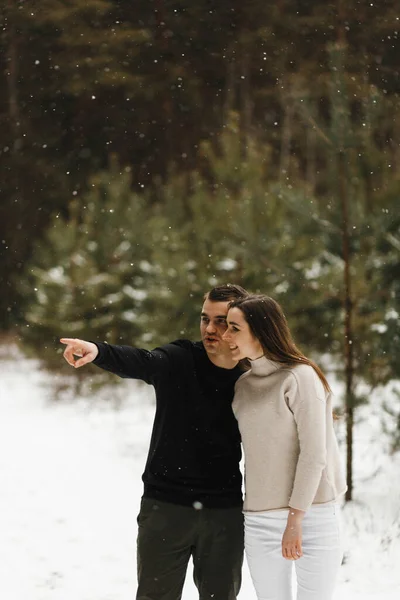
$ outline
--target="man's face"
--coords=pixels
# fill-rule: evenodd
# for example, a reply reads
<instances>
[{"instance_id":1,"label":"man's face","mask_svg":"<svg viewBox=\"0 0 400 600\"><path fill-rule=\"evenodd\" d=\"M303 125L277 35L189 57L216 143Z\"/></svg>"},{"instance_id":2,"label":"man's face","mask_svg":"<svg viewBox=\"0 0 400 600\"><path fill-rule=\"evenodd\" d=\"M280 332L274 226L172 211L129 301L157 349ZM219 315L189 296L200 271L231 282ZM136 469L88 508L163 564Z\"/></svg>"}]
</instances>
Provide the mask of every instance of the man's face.
<instances>
[{"instance_id":1,"label":"man's face","mask_svg":"<svg viewBox=\"0 0 400 600\"><path fill-rule=\"evenodd\" d=\"M221 355L231 356L231 351L228 343L221 338L227 329L226 318L228 310L228 302L213 302L207 299L203 304L201 316L200 331L202 340L207 354L214 356Z\"/></svg>"}]
</instances>

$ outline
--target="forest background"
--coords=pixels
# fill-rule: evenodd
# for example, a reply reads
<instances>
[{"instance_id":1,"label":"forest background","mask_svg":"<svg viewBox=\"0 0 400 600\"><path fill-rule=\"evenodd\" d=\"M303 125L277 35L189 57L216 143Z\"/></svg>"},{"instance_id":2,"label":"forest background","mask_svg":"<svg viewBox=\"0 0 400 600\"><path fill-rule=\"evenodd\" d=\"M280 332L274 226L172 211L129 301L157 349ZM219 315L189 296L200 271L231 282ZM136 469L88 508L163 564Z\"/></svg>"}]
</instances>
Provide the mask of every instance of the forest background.
<instances>
[{"instance_id":1,"label":"forest background","mask_svg":"<svg viewBox=\"0 0 400 600\"><path fill-rule=\"evenodd\" d=\"M352 432L357 405L366 401L373 390L400 378L400 229L399 10L397 1L248 0L183 2L164 0L40 0L0 0L0 245L0 327L4 339L15 339L49 368L63 369L58 338L64 335L151 347L178 337L197 337L199 308L203 292L215 284L230 281L270 295L282 303L299 346L345 382L342 410L347 424L349 499L351 495ZM400 448L400 399L394 390L388 397L393 452Z\"/></svg>"}]
</instances>

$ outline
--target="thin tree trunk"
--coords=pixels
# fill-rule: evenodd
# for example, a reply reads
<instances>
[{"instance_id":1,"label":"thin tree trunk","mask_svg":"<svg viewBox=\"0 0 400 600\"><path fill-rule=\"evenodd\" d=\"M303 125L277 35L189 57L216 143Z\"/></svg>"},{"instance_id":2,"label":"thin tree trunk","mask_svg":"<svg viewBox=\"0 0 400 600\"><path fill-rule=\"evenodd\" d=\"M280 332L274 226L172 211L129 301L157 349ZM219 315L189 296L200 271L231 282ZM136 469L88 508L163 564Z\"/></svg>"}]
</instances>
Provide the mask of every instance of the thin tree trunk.
<instances>
[{"instance_id":1,"label":"thin tree trunk","mask_svg":"<svg viewBox=\"0 0 400 600\"><path fill-rule=\"evenodd\" d=\"M13 292L10 283L10 277L15 276L22 263L21 258L24 254L27 242L26 236L21 229L24 219L24 206L22 185L24 181L21 160L22 138L21 133L19 98L19 32L15 21L17 8L13 0L8 0L2 7L2 19L4 24L3 35L5 66L4 73L5 85L4 136L10 149L9 165L7 169L7 191L1 213L1 217L3 221L1 237L4 238L4 250L1 262L2 275L0 279L2 294L1 306L5 316L3 323L8 325L8 316L12 320L11 306L15 311L13 304ZM7 312L3 309L7 308Z\"/></svg>"},{"instance_id":2,"label":"thin tree trunk","mask_svg":"<svg viewBox=\"0 0 400 600\"><path fill-rule=\"evenodd\" d=\"M235 97L235 90L236 68L236 61L235 44L232 44L232 46L227 54L227 71L225 91L225 97L223 109L223 121L224 125L228 124L230 120L233 109L234 111Z\"/></svg>"},{"instance_id":3,"label":"thin tree trunk","mask_svg":"<svg viewBox=\"0 0 400 600\"><path fill-rule=\"evenodd\" d=\"M290 158L292 138L292 128L294 112L294 103L289 91L285 85L284 90L285 95L282 99L283 117L281 140L280 165L279 174L281 180L288 178L290 167Z\"/></svg>"},{"instance_id":4,"label":"thin tree trunk","mask_svg":"<svg viewBox=\"0 0 400 600\"><path fill-rule=\"evenodd\" d=\"M346 433L347 445L346 466L347 482L348 488L346 494L346 500L352 500L353 482L353 435L354 413L354 400L353 389L354 369L352 335L352 320L353 306L351 290L350 261L349 234L349 209L347 183L346 160L345 152L342 148L338 154L339 186L339 190L342 207L342 242L344 266L344 298L345 320L345 336L344 340L345 360L345 372L346 392L345 396L346 416Z\"/></svg>"},{"instance_id":5,"label":"thin tree trunk","mask_svg":"<svg viewBox=\"0 0 400 600\"><path fill-rule=\"evenodd\" d=\"M338 149L338 163L339 191L342 209L342 243L344 266L344 291L345 327L344 349L345 355L345 378L346 388L345 397L346 419L346 436L347 446L346 459L347 491L345 497L346 501L352 500L353 484L353 437L354 415L354 394L353 390L354 378L354 368L352 339L353 335L352 327L353 305L351 289L349 229L349 201L348 192L349 180L346 161L347 136L346 123L349 124L349 120L344 118L344 111L342 117L342 125L339 132ZM337 46L344 51L347 45L345 27L347 8L345 0L338 0L337 7L338 22L337 35ZM341 102L345 102L342 89Z\"/></svg>"},{"instance_id":6,"label":"thin tree trunk","mask_svg":"<svg viewBox=\"0 0 400 600\"><path fill-rule=\"evenodd\" d=\"M20 113L18 99L18 40L17 33L12 13L13 9L13 0L8 0L7 7L8 18L7 51L7 59L6 76L8 92L8 105L9 121L13 139L13 153L17 152L20 148L21 142L19 134L20 122Z\"/></svg>"},{"instance_id":7,"label":"thin tree trunk","mask_svg":"<svg viewBox=\"0 0 400 600\"><path fill-rule=\"evenodd\" d=\"M314 127L307 126L306 131L306 161L307 159L306 167L306 176L308 184L309 184L311 193L314 195L317 183L316 173L317 169L316 164L316 152L317 136Z\"/></svg>"},{"instance_id":8,"label":"thin tree trunk","mask_svg":"<svg viewBox=\"0 0 400 600\"><path fill-rule=\"evenodd\" d=\"M242 159L246 159L248 154L248 145L250 137L250 133L252 116L252 112L250 88L250 80L249 55L244 42L242 42L241 47L240 76L239 91L240 89L240 130L241 152Z\"/></svg>"}]
</instances>

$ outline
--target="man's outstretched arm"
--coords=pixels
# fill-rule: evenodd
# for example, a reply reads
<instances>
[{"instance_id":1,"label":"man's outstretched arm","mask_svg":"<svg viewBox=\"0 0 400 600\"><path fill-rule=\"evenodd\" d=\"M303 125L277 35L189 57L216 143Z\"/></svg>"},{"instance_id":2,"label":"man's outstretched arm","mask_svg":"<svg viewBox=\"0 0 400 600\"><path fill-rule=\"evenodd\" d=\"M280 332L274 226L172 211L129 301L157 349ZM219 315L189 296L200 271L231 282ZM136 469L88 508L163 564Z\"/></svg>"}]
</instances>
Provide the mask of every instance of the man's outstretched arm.
<instances>
[{"instance_id":1,"label":"man's outstretched arm","mask_svg":"<svg viewBox=\"0 0 400 600\"><path fill-rule=\"evenodd\" d=\"M78 368L94 361L98 354L98 347L93 343L79 339L69 338L61 338L60 342L66 345L63 355L66 361L73 367ZM80 357L77 359L74 357Z\"/></svg>"},{"instance_id":2,"label":"man's outstretched arm","mask_svg":"<svg viewBox=\"0 0 400 600\"><path fill-rule=\"evenodd\" d=\"M64 352L64 358L71 366L78 368L92 362L98 367L123 378L141 379L147 383L154 385L155 378L168 375L173 367L171 361L171 352L182 354L183 350L178 347L168 345L151 351L130 346L114 345L100 342L96 343L70 338L61 338L60 342L67 346Z\"/></svg>"}]
</instances>

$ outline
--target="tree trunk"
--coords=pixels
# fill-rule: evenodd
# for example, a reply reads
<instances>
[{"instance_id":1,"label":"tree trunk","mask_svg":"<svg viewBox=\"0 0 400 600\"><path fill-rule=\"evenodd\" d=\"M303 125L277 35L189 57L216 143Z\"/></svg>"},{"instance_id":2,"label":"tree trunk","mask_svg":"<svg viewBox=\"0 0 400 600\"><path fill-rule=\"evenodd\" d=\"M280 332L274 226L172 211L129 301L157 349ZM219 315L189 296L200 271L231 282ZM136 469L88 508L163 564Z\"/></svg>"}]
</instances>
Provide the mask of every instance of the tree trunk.
<instances>
[{"instance_id":1,"label":"tree trunk","mask_svg":"<svg viewBox=\"0 0 400 600\"><path fill-rule=\"evenodd\" d=\"M227 69L225 91L225 96L223 110L223 124L226 125L228 124L231 118L232 111L234 110L235 100L235 93L236 65L236 61L235 44L232 44L231 48L227 53Z\"/></svg>"},{"instance_id":2,"label":"tree trunk","mask_svg":"<svg viewBox=\"0 0 400 600\"><path fill-rule=\"evenodd\" d=\"M308 126L306 129L306 176L308 185L309 185L311 194L314 195L316 189L317 181L317 156L316 152L317 138L316 132L314 127Z\"/></svg>"},{"instance_id":3,"label":"tree trunk","mask_svg":"<svg viewBox=\"0 0 400 600\"><path fill-rule=\"evenodd\" d=\"M239 83L240 99L240 132L241 154L243 160L247 159L248 151L248 146L250 135L252 112L251 101L250 82L249 54L246 46L246 42L241 42L240 79Z\"/></svg>"},{"instance_id":4,"label":"tree trunk","mask_svg":"<svg viewBox=\"0 0 400 600\"><path fill-rule=\"evenodd\" d=\"M290 158L292 138L292 128L294 112L294 104L291 96L285 85L284 91L285 95L282 99L283 119L281 141L280 164L279 175L281 180L285 180L289 177L290 163Z\"/></svg>"},{"instance_id":5,"label":"tree trunk","mask_svg":"<svg viewBox=\"0 0 400 600\"><path fill-rule=\"evenodd\" d=\"M345 105L345 88L343 76L343 68L345 52L347 46L345 25L346 21L347 6L344 0L338 0L337 7L338 26L337 31L337 47L341 52L341 69L337 74L341 91L340 98L341 106L337 147L338 183L342 214L342 249L344 265L344 308L345 312L344 327L345 382L346 436L347 448L346 459L347 491L345 497L346 501L352 500L353 484L353 437L354 415L354 368L352 339L353 335L352 327L353 307L351 288L350 262L351 262L349 238L349 199L348 195L349 183L348 171L346 162L350 121L348 113L348 105Z\"/></svg>"},{"instance_id":6,"label":"tree trunk","mask_svg":"<svg viewBox=\"0 0 400 600\"><path fill-rule=\"evenodd\" d=\"M6 54L7 58L6 76L8 93L8 105L9 121L13 142L12 149L15 154L20 148L21 142L19 134L20 122L20 113L18 101L18 43L17 32L13 18L13 0L8 0L7 7L8 19L7 50Z\"/></svg>"},{"instance_id":7,"label":"tree trunk","mask_svg":"<svg viewBox=\"0 0 400 600\"><path fill-rule=\"evenodd\" d=\"M354 370L352 336L352 319L353 305L351 291L350 262L349 233L349 209L347 183L346 154L344 150L340 149L338 154L339 188L342 210L342 242L344 266L344 293L345 327L344 347L345 359L345 377L346 389L345 396L346 418L346 437L347 445L346 466L347 482L348 488L346 494L346 500L352 500L353 480L353 436L354 414L354 399L353 388Z\"/></svg>"}]
</instances>

